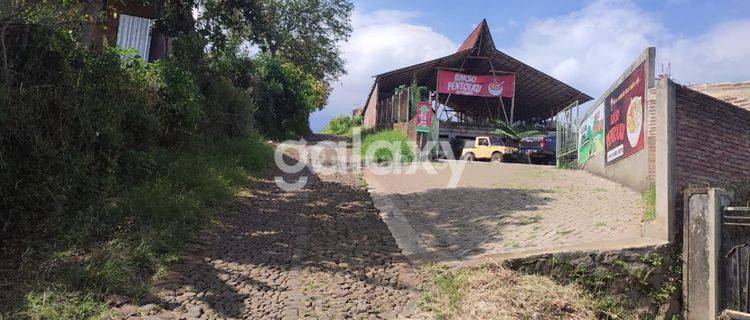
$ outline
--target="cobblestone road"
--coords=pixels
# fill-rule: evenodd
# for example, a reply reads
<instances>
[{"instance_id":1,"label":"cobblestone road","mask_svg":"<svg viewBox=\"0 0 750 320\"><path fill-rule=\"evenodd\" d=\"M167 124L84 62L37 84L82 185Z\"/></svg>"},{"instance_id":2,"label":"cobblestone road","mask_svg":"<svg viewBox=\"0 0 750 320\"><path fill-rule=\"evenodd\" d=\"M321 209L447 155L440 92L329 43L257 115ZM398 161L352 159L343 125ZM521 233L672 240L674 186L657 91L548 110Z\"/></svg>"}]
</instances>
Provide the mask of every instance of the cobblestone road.
<instances>
[{"instance_id":1,"label":"cobblestone road","mask_svg":"<svg viewBox=\"0 0 750 320\"><path fill-rule=\"evenodd\" d=\"M618 184L579 170L561 170L553 167L502 163L467 163L456 188L446 188L451 173L447 164L437 164L437 174L433 175L419 169L415 175L376 175L370 172L365 175L379 206L385 211L403 216L414 234L408 232L393 232L401 245L405 242L410 258L425 256L427 260L448 261L452 260L465 261L476 257L508 253L560 248L571 248L584 245L596 248L597 243L640 241L643 206L640 194Z\"/></svg>"},{"instance_id":2,"label":"cobblestone road","mask_svg":"<svg viewBox=\"0 0 750 320\"><path fill-rule=\"evenodd\" d=\"M253 183L248 194L238 200L234 208L220 215L220 226L202 236L199 242L205 244L195 250L156 284L153 296L147 297L139 307L125 305L120 308L126 317L139 315L145 319L342 319L386 319L412 315L415 305L417 277L404 258L372 203L360 177L350 172L318 177L304 172L310 180L305 189L297 192L284 192L277 187L273 179L280 172L270 172L265 178Z\"/></svg>"}]
</instances>

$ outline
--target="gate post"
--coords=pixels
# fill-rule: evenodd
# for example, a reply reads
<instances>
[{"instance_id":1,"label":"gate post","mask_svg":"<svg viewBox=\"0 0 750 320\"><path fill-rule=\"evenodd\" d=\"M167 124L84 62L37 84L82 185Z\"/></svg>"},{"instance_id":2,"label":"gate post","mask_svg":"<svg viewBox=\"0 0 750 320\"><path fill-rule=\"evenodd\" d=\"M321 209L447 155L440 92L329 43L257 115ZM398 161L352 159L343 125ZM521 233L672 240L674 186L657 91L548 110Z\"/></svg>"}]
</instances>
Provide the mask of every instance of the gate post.
<instances>
[{"instance_id":1,"label":"gate post","mask_svg":"<svg viewBox=\"0 0 750 320\"><path fill-rule=\"evenodd\" d=\"M723 189L713 188L685 189L683 213L684 217L683 234L683 308L686 320L716 319L720 312L719 263L721 246L721 236L723 207L731 201L732 195Z\"/></svg>"}]
</instances>

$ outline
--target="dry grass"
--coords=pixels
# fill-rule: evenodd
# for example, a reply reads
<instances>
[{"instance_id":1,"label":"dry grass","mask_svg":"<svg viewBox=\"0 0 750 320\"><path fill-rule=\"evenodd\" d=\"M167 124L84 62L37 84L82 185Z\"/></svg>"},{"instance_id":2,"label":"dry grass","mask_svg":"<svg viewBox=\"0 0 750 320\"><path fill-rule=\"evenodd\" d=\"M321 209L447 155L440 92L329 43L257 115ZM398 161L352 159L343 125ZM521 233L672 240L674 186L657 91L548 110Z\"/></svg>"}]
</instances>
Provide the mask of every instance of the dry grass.
<instances>
[{"instance_id":1,"label":"dry grass","mask_svg":"<svg viewBox=\"0 0 750 320\"><path fill-rule=\"evenodd\" d=\"M597 319L596 302L577 285L561 285L546 277L522 274L497 265L489 265L471 269L453 270L433 265L422 268L427 282L422 295L419 318L432 319Z\"/></svg>"}]
</instances>

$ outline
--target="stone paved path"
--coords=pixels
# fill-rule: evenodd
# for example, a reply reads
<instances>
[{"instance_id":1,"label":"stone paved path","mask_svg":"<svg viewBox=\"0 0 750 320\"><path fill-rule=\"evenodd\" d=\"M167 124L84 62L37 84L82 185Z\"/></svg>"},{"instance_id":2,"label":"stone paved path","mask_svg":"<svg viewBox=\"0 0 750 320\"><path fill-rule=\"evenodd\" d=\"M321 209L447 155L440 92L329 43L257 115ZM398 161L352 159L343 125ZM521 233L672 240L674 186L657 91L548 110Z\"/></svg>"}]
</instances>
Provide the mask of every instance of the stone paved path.
<instances>
[{"instance_id":1,"label":"stone paved path","mask_svg":"<svg viewBox=\"0 0 750 320\"><path fill-rule=\"evenodd\" d=\"M644 209L640 194L623 186L580 170L561 170L553 167L518 164L472 162L467 164L455 188L447 188L451 173L446 163L436 164L437 174L432 175L421 169L413 175L379 175L368 172L364 173L377 205L392 218L385 218L404 251L413 262L432 261L454 263L461 263L482 257L511 257L523 252L533 253L581 249L592 250L634 245L648 245L655 241L641 237L641 221Z\"/></svg>"},{"instance_id":2,"label":"stone paved path","mask_svg":"<svg viewBox=\"0 0 750 320\"><path fill-rule=\"evenodd\" d=\"M302 191L285 192L278 188L272 179L281 172L271 171L265 178L253 183L248 194L240 198L233 209L219 215L220 226L200 239L203 244L155 284L155 295L146 299L141 307L123 306L124 314L153 319L343 319L385 319L410 316L415 310L417 277L401 253L370 199L359 176L349 172L317 177L305 171L310 183Z\"/></svg>"}]
</instances>

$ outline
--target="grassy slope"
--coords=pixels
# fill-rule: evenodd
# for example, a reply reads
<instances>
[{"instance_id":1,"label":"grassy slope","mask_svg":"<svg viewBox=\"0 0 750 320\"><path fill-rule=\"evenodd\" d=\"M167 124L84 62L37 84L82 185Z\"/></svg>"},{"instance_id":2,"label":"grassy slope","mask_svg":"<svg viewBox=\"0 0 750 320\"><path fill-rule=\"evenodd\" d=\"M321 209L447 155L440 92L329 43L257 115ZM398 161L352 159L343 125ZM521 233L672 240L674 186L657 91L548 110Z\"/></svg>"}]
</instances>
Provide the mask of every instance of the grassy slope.
<instances>
[{"instance_id":1,"label":"grassy slope","mask_svg":"<svg viewBox=\"0 0 750 320\"><path fill-rule=\"evenodd\" d=\"M330 120L326 127L320 133L327 134L346 136L351 137L354 128L362 125L363 117L361 116L354 117L342 115L339 115Z\"/></svg>"},{"instance_id":2,"label":"grassy slope","mask_svg":"<svg viewBox=\"0 0 750 320\"><path fill-rule=\"evenodd\" d=\"M100 205L98 215L81 217L65 227L66 233L47 241L31 240L22 260L22 277L16 291L0 294L4 306L0 307L0 318L65 319L104 318L108 316L107 297L111 294L120 294L136 298L148 291L150 278L178 259L180 252L211 219L211 213L223 204L254 175L258 174L272 160L272 151L260 136L255 135L242 139L230 139L200 143L178 150L158 150L153 153L155 165L151 168L147 179L124 186L118 197Z\"/></svg>"},{"instance_id":3,"label":"grassy slope","mask_svg":"<svg viewBox=\"0 0 750 320\"><path fill-rule=\"evenodd\" d=\"M393 130L384 130L375 132L363 132L362 137L362 159L369 162L389 162L394 160L394 152L385 146L396 146L396 150L400 145L400 159L396 161L405 162L411 162L414 158L414 154L408 142L407 138L403 133Z\"/></svg>"}]
</instances>

